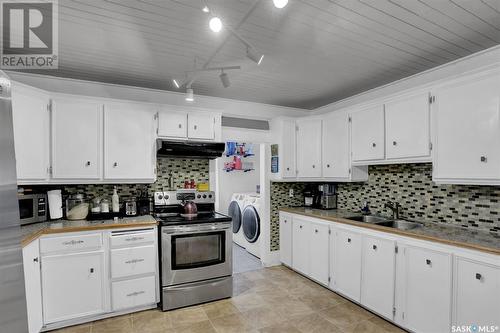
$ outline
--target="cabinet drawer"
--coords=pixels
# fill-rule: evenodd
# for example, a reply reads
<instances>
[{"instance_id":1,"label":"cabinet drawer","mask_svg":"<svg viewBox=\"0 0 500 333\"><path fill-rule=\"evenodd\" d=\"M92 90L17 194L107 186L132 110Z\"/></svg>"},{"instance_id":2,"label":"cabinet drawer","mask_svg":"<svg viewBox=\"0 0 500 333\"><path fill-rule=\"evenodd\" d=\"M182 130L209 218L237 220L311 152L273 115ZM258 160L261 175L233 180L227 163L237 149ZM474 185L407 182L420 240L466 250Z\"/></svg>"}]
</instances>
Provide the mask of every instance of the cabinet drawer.
<instances>
[{"instance_id":1,"label":"cabinet drawer","mask_svg":"<svg viewBox=\"0 0 500 333\"><path fill-rule=\"evenodd\" d=\"M150 304L156 302L156 294L155 296L156 285L155 276L149 276L142 278L117 282L112 283L112 306L114 311L121 309L130 308Z\"/></svg>"},{"instance_id":2,"label":"cabinet drawer","mask_svg":"<svg viewBox=\"0 0 500 333\"><path fill-rule=\"evenodd\" d=\"M111 274L112 278L117 278L148 273L155 273L155 261L156 263L155 249L153 245L149 245L147 246L135 247L131 248L115 249L111 251Z\"/></svg>"},{"instance_id":3,"label":"cabinet drawer","mask_svg":"<svg viewBox=\"0 0 500 333\"><path fill-rule=\"evenodd\" d=\"M102 245L102 237L100 233L98 234L70 235L66 235L57 237L43 238L40 241L40 249L41 253L59 252L76 251L84 251L100 249Z\"/></svg>"},{"instance_id":4,"label":"cabinet drawer","mask_svg":"<svg viewBox=\"0 0 500 333\"><path fill-rule=\"evenodd\" d=\"M155 235L154 230L147 230L145 231L138 231L130 232L126 231L113 233L111 236L111 247L130 246L135 246L136 244L153 243L155 239Z\"/></svg>"}]
</instances>

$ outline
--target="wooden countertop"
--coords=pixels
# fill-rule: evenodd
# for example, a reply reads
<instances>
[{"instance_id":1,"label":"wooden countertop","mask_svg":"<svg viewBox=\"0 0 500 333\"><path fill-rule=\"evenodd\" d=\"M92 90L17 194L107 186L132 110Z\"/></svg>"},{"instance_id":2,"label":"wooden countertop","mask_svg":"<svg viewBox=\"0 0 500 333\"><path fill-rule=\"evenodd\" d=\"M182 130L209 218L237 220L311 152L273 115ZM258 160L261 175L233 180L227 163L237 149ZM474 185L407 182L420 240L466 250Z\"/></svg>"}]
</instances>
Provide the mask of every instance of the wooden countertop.
<instances>
[{"instance_id":1,"label":"wooden countertop","mask_svg":"<svg viewBox=\"0 0 500 333\"><path fill-rule=\"evenodd\" d=\"M500 255L500 236L490 233L479 231L475 231L464 228L434 223L423 223L422 227L409 230L404 230L368 223L351 220L348 218L362 214L340 210L327 210L313 209L302 207L291 208L287 207L282 207L280 211L321 219L328 221L360 227L419 239L437 242L464 248Z\"/></svg>"},{"instance_id":2,"label":"wooden countertop","mask_svg":"<svg viewBox=\"0 0 500 333\"><path fill-rule=\"evenodd\" d=\"M38 238L43 235L60 233L75 232L98 230L107 229L128 228L157 225L158 223L153 217L149 215L133 217L127 217L116 220L102 220L92 221L82 220L76 221L62 220L37 223L29 225L21 226L21 243L23 247L27 245Z\"/></svg>"}]
</instances>

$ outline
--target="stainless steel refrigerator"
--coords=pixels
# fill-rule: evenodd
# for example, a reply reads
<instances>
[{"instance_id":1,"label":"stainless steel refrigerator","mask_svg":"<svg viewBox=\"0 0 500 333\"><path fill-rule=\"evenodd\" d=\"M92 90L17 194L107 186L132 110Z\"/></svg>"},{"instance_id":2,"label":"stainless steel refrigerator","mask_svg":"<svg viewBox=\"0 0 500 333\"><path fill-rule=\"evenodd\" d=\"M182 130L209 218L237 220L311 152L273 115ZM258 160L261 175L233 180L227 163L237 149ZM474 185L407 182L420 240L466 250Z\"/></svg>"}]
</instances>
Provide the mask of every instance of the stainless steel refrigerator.
<instances>
[{"instance_id":1,"label":"stainless steel refrigerator","mask_svg":"<svg viewBox=\"0 0 500 333\"><path fill-rule=\"evenodd\" d=\"M24 281L20 226L17 196L16 163L15 157L10 87L10 79L0 70L0 332L17 333L24 333L28 332L27 314Z\"/></svg>"}]
</instances>

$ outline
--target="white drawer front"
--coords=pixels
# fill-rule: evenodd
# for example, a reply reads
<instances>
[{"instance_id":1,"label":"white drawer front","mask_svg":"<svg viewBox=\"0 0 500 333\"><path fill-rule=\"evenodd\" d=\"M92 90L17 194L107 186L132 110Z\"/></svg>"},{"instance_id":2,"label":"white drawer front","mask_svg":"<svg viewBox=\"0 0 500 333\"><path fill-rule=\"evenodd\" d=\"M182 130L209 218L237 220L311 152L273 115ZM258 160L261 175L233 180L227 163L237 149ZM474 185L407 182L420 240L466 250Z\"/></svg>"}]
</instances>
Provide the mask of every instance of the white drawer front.
<instances>
[{"instance_id":1,"label":"white drawer front","mask_svg":"<svg viewBox=\"0 0 500 333\"><path fill-rule=\"evenodd\" d=\"M40 241L40 247L41 253L59 252L96 250L101 248L103 243L102 240L102 236L99 232L98 234L70 235L58 236L46 238L42 238Z\"/></svg>"},{"instance_id":2,"label":"white drawer front","mask_svg":"<svg viewBox=\"0 0 500 333\"><path fill-rule=\"evenodd\" d=\"M128 248L116 249L111 250L111 272L112 278L117 278L155 272L156 265L155 264L156 260L155 249L154 245Z\"/></svg>"},{"instance_id":3,"label":"white drawer front","mask_svg":"<svg viewBox=\"0 0 500 333\"><path fill-rule=\"evenodd\" d=\"M156 302L156 283L154 275L142 278L117 282L112 283L112 306L114 311L121 309L130 308L143 305L151 304Z\"/></svg>"},{"instance_id":4,"label":"white drawer front","mask_svg":"<svg viewBox=\"0 0 500 333\"><path fill-rule=\"evenodd\" d=\"M155 234L154 230L149 230L145 231L129 232L119 233L115 233L111 235L111 247L130 246L134 246L137 244L139 245L147 243L153 243L155 240Z\"/></svg>"}]
</instances>

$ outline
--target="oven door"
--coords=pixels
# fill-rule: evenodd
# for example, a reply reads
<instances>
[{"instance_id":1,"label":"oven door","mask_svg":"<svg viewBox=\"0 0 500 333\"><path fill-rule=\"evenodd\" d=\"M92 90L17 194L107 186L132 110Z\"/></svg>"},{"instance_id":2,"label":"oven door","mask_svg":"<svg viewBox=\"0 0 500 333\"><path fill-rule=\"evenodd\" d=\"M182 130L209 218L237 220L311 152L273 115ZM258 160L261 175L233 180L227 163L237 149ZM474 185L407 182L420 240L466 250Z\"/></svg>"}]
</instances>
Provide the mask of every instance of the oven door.
<instances>
[{"instance_id":1,"label":"oven door","mask_svg":"<svg viewBox=\"0 0 500 333\"><path fill-rule=\"evenodd\" d=\"M232 239L231 222L208 225L204 224L193 225L171 226L162 227L162 286L169 286L184 283L193 282L220 277L232 275Z\"/></svg>"}]
</instances>

